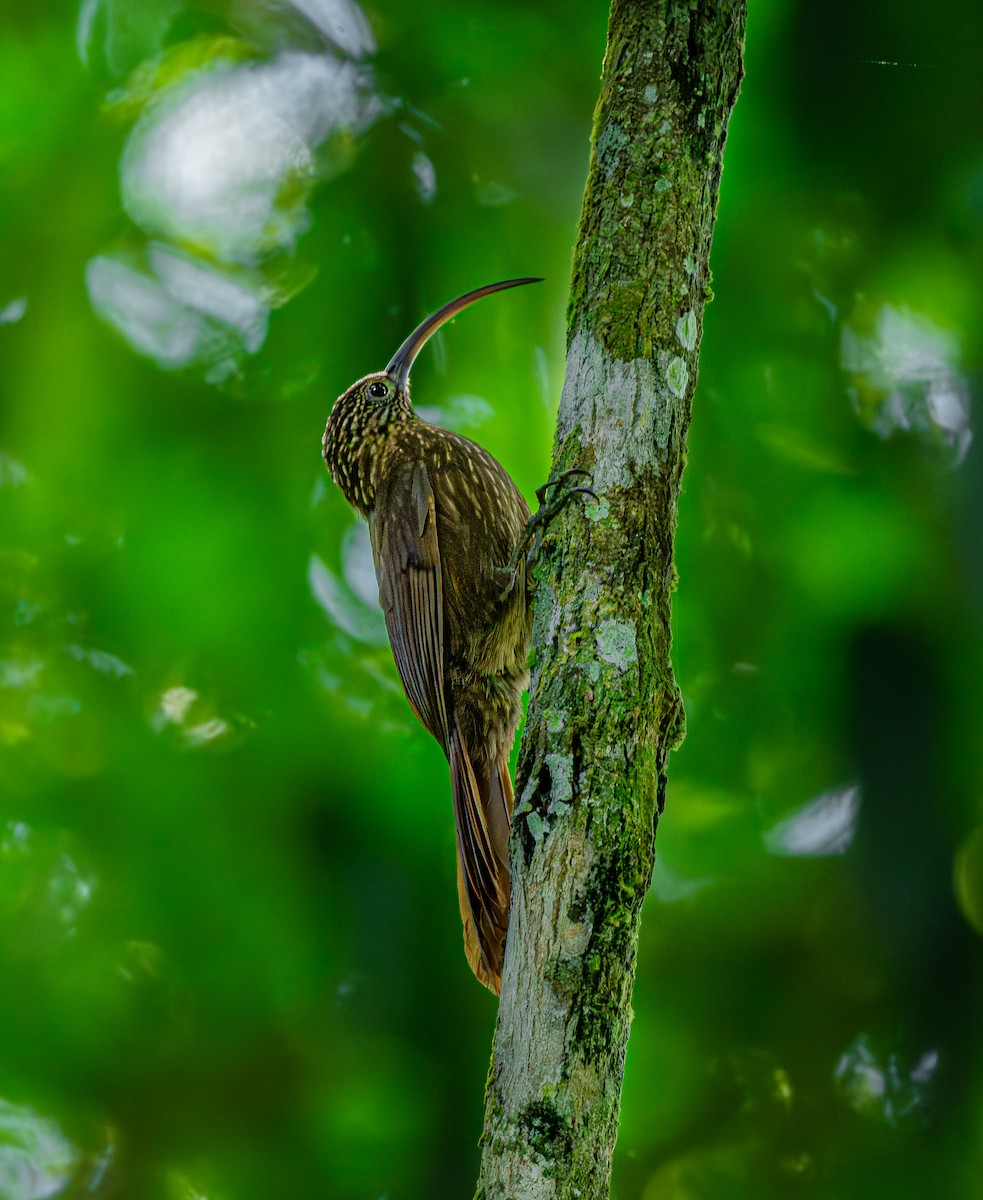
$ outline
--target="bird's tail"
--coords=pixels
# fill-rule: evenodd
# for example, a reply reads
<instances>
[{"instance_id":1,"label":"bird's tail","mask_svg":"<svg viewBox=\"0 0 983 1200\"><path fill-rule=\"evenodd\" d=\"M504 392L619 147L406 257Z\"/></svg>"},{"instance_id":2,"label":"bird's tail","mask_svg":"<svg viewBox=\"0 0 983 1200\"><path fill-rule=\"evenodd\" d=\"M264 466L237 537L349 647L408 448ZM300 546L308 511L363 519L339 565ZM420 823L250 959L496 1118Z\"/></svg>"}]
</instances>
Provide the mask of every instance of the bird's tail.
<instances>
[{"instance_id":1,"label":"bird's tail","mask_svg":"<svg viewBox=\"0 0 983 1200\"><path fill-rule=\"evenodd\" d=\"M508 841L513 799L513 792L507 760L489 763L484 770L476 770L458 729L454 728L450 735L449 758L458 851L458 888L467 959L477 979L497 995L500 991L502 963L508 915L510 885L508 859Z\"/></svg>"}]
</instances>

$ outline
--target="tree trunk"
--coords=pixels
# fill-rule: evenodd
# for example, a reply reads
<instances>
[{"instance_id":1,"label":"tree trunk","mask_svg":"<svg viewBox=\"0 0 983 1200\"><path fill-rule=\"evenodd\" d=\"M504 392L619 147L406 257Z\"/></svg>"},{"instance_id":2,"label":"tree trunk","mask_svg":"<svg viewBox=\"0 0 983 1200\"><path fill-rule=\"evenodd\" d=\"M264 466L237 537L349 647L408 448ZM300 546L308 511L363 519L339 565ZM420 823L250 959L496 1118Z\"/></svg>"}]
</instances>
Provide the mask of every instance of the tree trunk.
<instances>
[{"instance_id":1,"label":"tree trunk","mask_svg":"<svg viewBox=\"0 0 983 1200\"><path fill-rule=\"evenodd\" d=\"M533 673L528 719L519 761L511 850L512 900L494 1055L488 1087L478 1197L484 1200L598 1199L607 1196L617 1127L641 906L650 882L656 823L664 800L666 756L682 737L683 714L670 660L670 594L674 584L673 535L710 273L708 262L727 125L742 75L745 0L613 0L589 173L574 263L568 327L568 357L554 453L554 473L575 466L591 470L599 504L571 505L548 534L537 573Z\"/></svg>"}]
</instances>

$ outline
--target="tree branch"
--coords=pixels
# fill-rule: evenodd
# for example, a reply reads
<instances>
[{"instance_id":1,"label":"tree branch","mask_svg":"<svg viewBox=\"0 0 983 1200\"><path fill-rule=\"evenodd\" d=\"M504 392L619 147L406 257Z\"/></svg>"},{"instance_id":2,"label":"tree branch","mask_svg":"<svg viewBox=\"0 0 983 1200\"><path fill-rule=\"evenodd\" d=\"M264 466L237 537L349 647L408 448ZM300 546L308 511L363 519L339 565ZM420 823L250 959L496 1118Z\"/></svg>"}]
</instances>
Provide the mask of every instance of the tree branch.
<instances>
[{"instance_id":1,"label":"tree branch","mask_svg":"<svg viewBox=\"0 0 983 1200\"><path fill-rule=\"evenodd\" d=\"M607 1197L617 1126L641 906L649 885L668 753L682 736L683 715L670 661L670 596L674 583L673 536L709 278L709 255L726 129L742 76L745 0L613 0L589 174L574 263L568 322L568 357L554 452L554 474L570 466L589 467L600 502L580 513L574 504L549 532L538 572L532 692L518 770L511 850L512 901L494 1056L489 1080L478 1196L481 1200L597 1199Z\"/></svg>"}]
</instances>

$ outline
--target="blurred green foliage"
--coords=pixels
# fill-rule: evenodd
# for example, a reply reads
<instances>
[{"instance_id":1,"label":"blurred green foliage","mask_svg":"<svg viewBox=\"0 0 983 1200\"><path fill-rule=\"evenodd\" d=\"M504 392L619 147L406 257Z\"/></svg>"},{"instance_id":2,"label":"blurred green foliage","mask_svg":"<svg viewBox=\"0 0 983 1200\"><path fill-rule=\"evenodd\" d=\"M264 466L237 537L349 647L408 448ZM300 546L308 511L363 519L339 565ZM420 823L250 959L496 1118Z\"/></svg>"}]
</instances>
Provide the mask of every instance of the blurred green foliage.
<instances>
[{"instance_id":1,"label":"blurred green foliage","mask_svg":"<svg viewBox=\"0 0 983 1200\"><path fill-rule=\"evenodd\" d=\"M353 378L382 366L417 320L452 296L495 278L537 273L547 284L488 301L436 337L415 369L416 401L488 445L529 495L545 475L563 364L563 309L607 16L600 3L297 3L86 0L8 10L0 51L0 1197L411 1198L470 1194L495 1002L472 980L461 952L446 764L401 697L365 574L364 543L322 469L318 441L331 402ZM983 736L983 471L970 424L983 363L983 90L980 6L751 0L746 79L727 145L714 268L679 529L675 643L689 736L675 757L643 932L614 1191L621 1200L763 1197L977 1197L983 1169Z\"/></svg>"}]
</instances>

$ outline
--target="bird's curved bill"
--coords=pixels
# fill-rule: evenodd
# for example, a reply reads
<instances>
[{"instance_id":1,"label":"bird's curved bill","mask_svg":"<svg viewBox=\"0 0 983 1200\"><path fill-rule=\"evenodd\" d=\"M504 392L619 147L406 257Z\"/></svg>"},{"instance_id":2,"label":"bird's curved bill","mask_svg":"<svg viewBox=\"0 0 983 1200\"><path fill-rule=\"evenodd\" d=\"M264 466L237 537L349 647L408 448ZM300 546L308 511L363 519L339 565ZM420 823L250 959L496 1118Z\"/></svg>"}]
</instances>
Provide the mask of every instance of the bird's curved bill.
<instances>
[{"instance_id":1,"label":"bird's curved bill","mask_svg":"<svg viewBox=\"0 0 983 1200\"><path fill-rule=\"evenodd\" d=\"M410 371L417 355L432 334L466 307L478 300L495 292L518 286L543 281L535 277L526 277L492 283L469 292L449 302L423 321L403 343L388 364L386 372L396 383L400 390L404 390L408 382Z\"/></svg>"}]
</instances>

